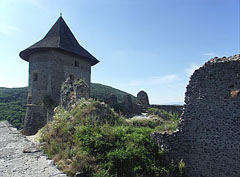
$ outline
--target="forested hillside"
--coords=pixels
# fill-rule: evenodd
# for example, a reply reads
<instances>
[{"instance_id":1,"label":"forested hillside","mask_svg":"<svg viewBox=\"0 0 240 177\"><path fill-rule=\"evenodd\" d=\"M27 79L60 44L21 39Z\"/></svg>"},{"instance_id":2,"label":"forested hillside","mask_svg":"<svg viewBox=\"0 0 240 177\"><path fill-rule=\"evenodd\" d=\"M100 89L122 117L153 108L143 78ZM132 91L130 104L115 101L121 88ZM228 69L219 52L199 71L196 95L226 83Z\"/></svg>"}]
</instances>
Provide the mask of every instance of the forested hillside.
<instances>
[{"instance_id":1,"label":"forested hillside","mask_svg":"<svg viewBox=\"0 0 240 177\"><path fill-rule=\"evenodd\" d=\"M23 123L25 115L27 96L27 87L15 88L8 88L0 87L0 120L7 120L15 127L19 129L23 128ZM90 89L91 87L91 97L102 101L105 101L109 95L111 93L116 95L118 99L119 103L124 101L124 96L128 94L128 93L122 91L108 86L96 83L92 83ZM137 98L131 95L134 102Z\"/></svg>"},{"instance_id":2,"label":"forested hillside","mask_svg":"<svg viewBox=\"0 0 240 177\"><path fill-rule=\"evenodd\" d=\"M91 86L91 93L90 91L91 95L89 95L93 98L97 98L97 99L102 101L106 101L109 95L112 94L116 95L119 103L125 102L124 101L125 94L126 95L130 93L128 93L123 91L106 85L104 85L97 83L92 83ZM131 95L133 102L137 102L136 97L135 97L132 95Z\"/></svg>"},{"instance_id":3,"label":"forested hillside","mask_svg":"<svg viewBox=\"0 0 240 177\"><path fill-rule=\"evenodd\" d=\"M0 120L8 120L9 122L10 123L19 129L21 129L22 128L25 114L26 107L27 93L27 87L17 88L6 88L0 87Z\"/></svg>"}]
</instances>

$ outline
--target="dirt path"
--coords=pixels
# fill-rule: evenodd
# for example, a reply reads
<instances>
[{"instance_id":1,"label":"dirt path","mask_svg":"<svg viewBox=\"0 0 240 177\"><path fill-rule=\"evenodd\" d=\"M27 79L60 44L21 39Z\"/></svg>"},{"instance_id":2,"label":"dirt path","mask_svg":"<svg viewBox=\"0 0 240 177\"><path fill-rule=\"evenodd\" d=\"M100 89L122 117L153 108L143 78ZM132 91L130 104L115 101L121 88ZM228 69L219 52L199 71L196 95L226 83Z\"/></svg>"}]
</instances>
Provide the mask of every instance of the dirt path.
<instances>
[{"instance_id":1,"label":"dirt path","mask_svg":"<svg viewBox=\"0 0 240 177\"><path fill-rule=\"evenodd\" d=\"M53 161L47 159L43 152L38 149L36 145L31 142L23 135L17 130L11 126L8 122L4 121L0 121L0 177L68 177L60 171L53 165ZM24 150L30 153L23 153L23 149Z\"/></svg>"}]
</instances>

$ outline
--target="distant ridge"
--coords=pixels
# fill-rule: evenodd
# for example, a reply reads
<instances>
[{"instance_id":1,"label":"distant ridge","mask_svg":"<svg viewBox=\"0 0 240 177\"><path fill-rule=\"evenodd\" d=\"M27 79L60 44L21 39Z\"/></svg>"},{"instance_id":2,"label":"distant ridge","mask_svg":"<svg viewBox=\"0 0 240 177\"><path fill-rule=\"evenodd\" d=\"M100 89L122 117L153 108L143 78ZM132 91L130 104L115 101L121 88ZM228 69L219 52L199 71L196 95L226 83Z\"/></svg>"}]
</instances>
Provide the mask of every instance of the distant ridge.
<instances>
[{"instance_id":1,"label":"distant ridge","mask_svg":"<svg viewBox=\"0 0 240 177\"><path fill-rule=\"evenodd\" d=\"M98 83L91 83L91 88L90 97L93 98L97 98L99 100L106 101L109 95L112 94L116 95L119 103L125 102L124 101L125 94L126 95L130 95L132 99L133 102L137 102L137 98L134 96L128 93L118 89L114 88L110 86L105 85Z\"/></svg>"}]
</instances>

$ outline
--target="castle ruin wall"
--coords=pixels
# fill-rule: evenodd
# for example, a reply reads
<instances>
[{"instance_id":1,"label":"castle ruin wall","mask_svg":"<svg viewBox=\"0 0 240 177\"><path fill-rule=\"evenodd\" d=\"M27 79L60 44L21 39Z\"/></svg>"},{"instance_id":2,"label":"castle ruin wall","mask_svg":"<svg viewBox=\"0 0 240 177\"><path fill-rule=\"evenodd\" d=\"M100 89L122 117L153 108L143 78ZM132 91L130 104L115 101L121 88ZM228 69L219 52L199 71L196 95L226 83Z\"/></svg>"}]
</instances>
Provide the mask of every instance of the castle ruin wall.
<instances>
[{"instance_id":1,"label":"castle ruin wall","mask_svg":"<svg viewBox=\"0 0 240 177\"><path fill-rule=\"evenodd\" d=\"M185 162L187 175L197 177L240 177L240 55L236 55L231 57L216 58L212 59L206 63L200 68L194 72L190 79L185 95L185 100L184 111L182 115L179 130L171 135L156 133L153 136L158 143L166 148L169 159L182 160Z\"/></svg>"},{"instance_id":2,"label":"castle ruin wall","mask_svg":"<svg viewBox=\"0 0 240 177\"><path fill-rule=\"evenodd\" d=\"M88 86L90 85L91 71L91 63L84 58L56 49L50 49L52 50L41 51L33 53L29 58L29 87L28 98L27 111L24 123L24 130L25 134L34 134L39 129L45 125L47 121L47 111L43 104L43 99L48 95L53 101L53 103L56 107L60 101L60 92L62 83L68 78L72 76L72 79L84 79Z\"/></svg>"}]
</instances>

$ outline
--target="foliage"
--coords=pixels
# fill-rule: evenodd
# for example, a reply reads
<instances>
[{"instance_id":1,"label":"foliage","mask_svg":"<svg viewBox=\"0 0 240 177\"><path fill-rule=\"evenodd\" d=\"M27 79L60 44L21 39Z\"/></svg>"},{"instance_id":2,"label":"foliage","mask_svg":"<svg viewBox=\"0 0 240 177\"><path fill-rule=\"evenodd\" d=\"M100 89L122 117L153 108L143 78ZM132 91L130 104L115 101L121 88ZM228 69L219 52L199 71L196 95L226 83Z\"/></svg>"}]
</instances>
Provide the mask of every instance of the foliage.
<instances>
[{"instance_id":1,"label":"foliage","mask_svg":"<svg viewBox=\"0 0 240 177\"><path fill-rule=\"evenodd\" d=\"M147 111L148 115L155 115L162 118L162 119L167 120L179 119L180 115L176 112L168 112L165 110L157 108L148 108Z\"/></svg>"},{"instance_id":2,"label":"foliage","mask_svg":"<svg viewBox=\"0 0 240 177\"><path fill-rule=\"evenodd\" d=\"M164 123L164 120L160 118L156 118L156 117L154 118L136 118L128 119L127 122L129 125L136 127L146 127L154 129L155 128Z\"/></svg>"},{"instance_id":3,"label":"foliage","mask_svg":"<svg viewBox=\"0 0 240 177\"><path fill-rule=\"evenodd\" d=\"M166 160L164 150L159 148L149 135L155 130L147 127L135 127L127 124L124 119L105 104L98 101L87 101L81 100L73 109L68 111L59 107L56 109L55 120L47 125L41 130L42 134L42 141L46 142L46 144L43 148L50 158L53 158L58 166L64 170L68 175L72 176L78 171L83 171L89 176L172 176L177 177L182 175L183 164L177 164Z\"/></svg>"},{"instance_id":4,"label":"foliage","mask_svg":"<svg viewBox=\"0 0 240 177\"><path fill-rule=\"evenodd\" d=\"M154 129L154 131L169 133L173 133L178 128L180 117L178 113L173 112L168 112L164 110L156 108L149 108L145 111L147 112L147 117L142 117L136 116L132 118L127 120L127 124L136 127L146 127Z\"/></svg>"},{"instance_id":5,"label":"foliage","mask_svg":"<svg viewBox=\"0 0 240 177\"><path fill-rule=\"evenodd\" d=\"M66 119L70 119L73 121L74 125L81 124L89 124L87 123L95 124L109 124L113 125L117 124L122 123L124 118L120 116L108 105L103 102L92 100L94 99L84 100L86 99L81 99L75 106L74 104L74 109L69 109L71 110L67 111L63 108L59 107L56 108L55 113L56 111L55 116L56 118L61 117L69 117Z\"/></svg>"},{"instance_id":6,"label":"foliage","mask_svg":"<svg viewBox=\"0 0 240 177\"><path fill-rule=\"evenodd\" d=\"M19 129L21 129L23 126L24 119L26 110L27 97L28 87L14 88L8 88L0 87L0 120L7 120L15 127ZM129 93L127 93L117 89L104 85L95 83L91 83L91 97L105 102L110 93L112 93L116 95L118 99L119 102L123 102L124 98L124 96ZM48 99L47 98L46 103L51 103L46 105L51 106L52 102ZM132 99L136 101L136 97L132 96Z\"/></svg>"},{"instance_id":7,"label":"foliage","mask_svg":"<svg viewBox=\"0 0 240 177\"><path fill-rule=\"evenodd\" d=\"M25 115L27 96L27 87L17 88L6 88L0 87L0 120L8 120L8 122L12 124L15 127L19 129L20 129L23 127L23 123Z\"/></svg>"}]
</instances>

